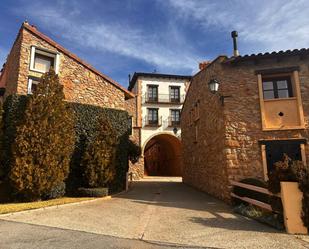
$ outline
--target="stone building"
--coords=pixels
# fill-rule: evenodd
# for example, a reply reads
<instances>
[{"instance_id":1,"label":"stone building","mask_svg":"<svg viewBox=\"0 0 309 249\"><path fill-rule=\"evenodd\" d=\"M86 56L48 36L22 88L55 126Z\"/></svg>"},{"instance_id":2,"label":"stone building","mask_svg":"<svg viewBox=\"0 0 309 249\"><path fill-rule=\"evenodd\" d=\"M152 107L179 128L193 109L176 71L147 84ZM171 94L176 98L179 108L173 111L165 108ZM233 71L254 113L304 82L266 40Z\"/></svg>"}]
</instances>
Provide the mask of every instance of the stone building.
<instances>
[{"instance_id":1,"label":"stone building","mask_svg":"<svg viewBox=\"0 0 309 249\"><path fill-rule=\"evenodd\" d=\"M303 160L306 164L309 154L308 141L309 91L309 49L299 49L301 50L286 51L240 56L236 53L234 57L220 56L200 70L192 79L182 111L181 122L184 164L183 177L184 182L226 201L230 201L230 192L231 188L229 180L241 180L245 178L256 178L262 180L267 180L268 172L272 170L274 162L281 160L284 152L295 160Z\"/></svg>"},{"instance_id":2,"label":"stone building","mask_svg":"<svg viewBox=\"0 0 309 249\"><path fill-rule=\"evenodd\" d=\"M138 168L138 176L141 177L144 175L157 175L180 176L182 172L181 145L180 139L181 135L180 122L180 114L182 106L191 76L153 73L135 73L130 81L129 90L133 92L137 96L136 105L136 112L135 121L140 134L140 139L139 143L142 148L143 156Z\"/></svg>"},{"instance_id":3,"label":"stone building","mask_svg":"<svg viewBox=\"0 0 309 249\"><path fill-rule=\"evenodd\" d=\"M4 98L14 93L21 94L31 94L36 88L36 86L39 82L39 78L52 67L54 68L59 77L60 83L63 84L65 97L67 101L93 105L122 110L126 110L132 117L136 115L136 99L134 94L107 76L97 70L42 33L34 26L24 22L19 31L16 39L1 71L0 80L0 93ZM132 139L139 142L139 132L135 132L133 128ZM134 117L132 127L136 126Z\"/></svg>"}]
</instances>

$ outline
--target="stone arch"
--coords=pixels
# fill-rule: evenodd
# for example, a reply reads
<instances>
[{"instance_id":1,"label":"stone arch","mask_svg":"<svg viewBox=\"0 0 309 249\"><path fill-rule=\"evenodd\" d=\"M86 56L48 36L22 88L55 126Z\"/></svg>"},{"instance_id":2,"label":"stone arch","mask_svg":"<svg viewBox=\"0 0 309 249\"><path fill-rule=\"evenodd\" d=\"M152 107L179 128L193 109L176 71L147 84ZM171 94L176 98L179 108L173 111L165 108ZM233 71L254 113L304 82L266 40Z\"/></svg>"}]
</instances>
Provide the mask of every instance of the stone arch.
<instances>
[{"instance_id":1,"label":"stone arch","mask_svg":"<svg viewBox=\"0 0 309 249\"><path fill-rule=\"evenodd\" d=\"M171 133L163 132L162 133L158 133L152 136L146 140L142 148L142 152L144 156L144 165L145 175L158 176L182 176L182 149L181 140Z\"/></svg>"}]
</instances>

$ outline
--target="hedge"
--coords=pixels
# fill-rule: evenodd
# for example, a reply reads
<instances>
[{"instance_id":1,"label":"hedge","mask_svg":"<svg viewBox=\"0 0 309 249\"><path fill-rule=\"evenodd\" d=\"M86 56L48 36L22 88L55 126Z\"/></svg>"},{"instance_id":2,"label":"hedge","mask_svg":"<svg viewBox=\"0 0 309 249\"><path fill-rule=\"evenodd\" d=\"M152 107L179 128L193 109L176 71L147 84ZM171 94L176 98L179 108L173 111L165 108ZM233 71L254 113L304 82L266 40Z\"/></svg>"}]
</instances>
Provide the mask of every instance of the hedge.
<instances>
[{"instance_id":1,"label":"hedge","mask_svg":"<svg viewBox=\"0 0 309 249\"><path fill-rule=\"evenodd\" d=\"M129 139L130 117L126 111L84 104L67 102L67 104L72 108L75 119L75 127L76 137L75 148L70 163L70 174L66 181L67 190L73 194L80 187L87 187L82 177L83 170L81 166L81 160L88 144L91 143L96 136L96 129L99 119L102 115L106 116L115 130L119 141L116 150L116 171L115 178L108 188L111 193L123 190L125 186L126 173L128 169L128 152L130 144ZM2 163L6 176L12 161L12 154L11 145L16 137L16 128L23 116L28 97L23 95L12 95L6 98L4 105L4 145L5 155Z\"/></svg>"},{"instance_id":2,"label":"hedge","mask_svg":"<svg viewBox=\"0 0 309 249\"><path fill-rule=\"evenodd\" d=\"M76 103L69 103L75 115L75 128L77 141L71 162L71 172L67 181L67 186L73 190L79 187L87 187L87 183L83 182L81 160L84 154L87 145L93 141L97 135L96 133L98 122L103 115L107 118L113 127L118 138L118 144L116 150L116 172L114 181L110 184L109 189L112 192L117 192L123 190L125 186L126 173L128 169L128 159L129 137L129 114L125 111L84 104Z\"/></svg>"}]
</instances>

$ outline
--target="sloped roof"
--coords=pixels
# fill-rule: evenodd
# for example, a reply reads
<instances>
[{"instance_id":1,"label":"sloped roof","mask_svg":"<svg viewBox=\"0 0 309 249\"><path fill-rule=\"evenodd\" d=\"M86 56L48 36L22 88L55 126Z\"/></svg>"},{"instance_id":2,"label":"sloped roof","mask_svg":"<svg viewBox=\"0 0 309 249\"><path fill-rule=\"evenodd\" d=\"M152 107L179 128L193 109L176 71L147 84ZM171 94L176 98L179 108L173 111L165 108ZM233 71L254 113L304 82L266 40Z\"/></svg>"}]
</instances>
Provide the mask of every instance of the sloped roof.
<instances>
[{"instance_id":1,"label":"sloped roof","mask_svg":"<svg viewBox=\"0 0 309 249\"><path fill-rule=\"evenodd\" d=\"M302 48L300 49L289 50L283 51L283 50L276 52L278 51L269 52L254 54L250 54L242 55L235 57L231 57L231 58L226 61L228 62L238 62L242 61L255 59L259 59L263 58L263 59L267 58L283 56L287 56L302 55L309 54L309 48Z\"/></svg>"},{"instance_id":2,"label":"sloped roof","mask_svg":"<svg viewBox=\"0 0 309 249\"><path fill-rule=\"evenodd\" d=\"M24 22L21 27L29 31L51 45L52 46L56 48L64 54L73 59L94 73L98 75L103 78L110 83L125 93L126 98L132 98L136 96L131 92L109 77L99 71L89 64L84 61L74 54L69 51L47 36L39 31L37 29L35 26L33 26L26 22Z\"/></svg>"}]
</instances>

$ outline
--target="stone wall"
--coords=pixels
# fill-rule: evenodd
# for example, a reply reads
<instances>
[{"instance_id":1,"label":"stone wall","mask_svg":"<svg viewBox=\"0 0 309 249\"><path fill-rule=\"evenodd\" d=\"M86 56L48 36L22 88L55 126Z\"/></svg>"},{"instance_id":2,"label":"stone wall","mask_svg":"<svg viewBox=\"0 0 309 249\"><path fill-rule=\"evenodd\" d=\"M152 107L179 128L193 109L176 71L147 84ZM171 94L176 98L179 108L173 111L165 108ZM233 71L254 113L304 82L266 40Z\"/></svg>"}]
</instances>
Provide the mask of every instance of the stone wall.
<instances>
[{"instance_id":1,"label":"stone wall","mask_svg":"<svg viewBox=\"0 0 309 249\"><path fill-rule=\"evenodd\" d=\"M2 77L1 78L1 87L6 87L5 97L17 91L17 84L19 72L20 58L20 54L22 39L22 35L23 34L19 33L13 45L9 55L8 55ZM7 82L9 83L11 84L7 84Z\"/></svg>"},{"instance_id":2,"label":"stone wall","mask_svg":"<svg viewBox=\"0 0 309 249\"><path fill-rule=\"evenodd\" d=\"M209 66L194 76L187 97L182 114L182 130L184 161L184 182L203 190L215 196L228 201L230 192L229 179L237 180L254 177L263 180L264 176L261 147L258 140L269 139L273 140L278 139L309 138L308 131L309 105L309 59L296 56L289 56L282 59L267 59L253 60L236 64L221 63L227 58L222 57L215 61ZM274 68L292 67L299 66L300 85L305 119L305 129L268 131L262 131L261 112L260 107L257 76L255 70ZM189 126L189 112L200 99L200 118L196 123L198 127L198 141L194 143L195 137L194 126ZM219 80L220 84L219 94L231 96L225 99L223 107L219 101L219 96L210 93L208 89L208 81L214 77ZM309 160L309 148L306 144L306 159Z\"/></svg>"},{"instance_id":3,"label":"stone wall","mask_svg":"<svg viewBox=\"0 0 309 249\"><path fill-rule=\"evenodd\" d=\"M217 96L215 96L208 91L208 82L213 75L220 71L220 64L214 64L206 70L201 71L192 79L190 88L187 94L186 100L182 110L181 123L184 167L183 170L183 179L184 183L195 187L211 194L221 199L227 199L228 193L226 188L227 184L227 169L225 155L226 151L225 142L225 130L223 113L224 109L221 105ZM199 100L199 108L200 118L190 124L190 111L193 111L195 106ZM197 129L197 141L195 138L195 129Z\"/></svg>"},{"instance_id":4,"label":"stone wall","mask_svg":"<svg viewBox=\"0 0 309 249\"><path fill-rule=\"evenodd\" d=\"M40 48L47 49L47 50L60 53L59 74L60 83L64 85L65 98L69 101L74 102L94 105L125 110L125 96L123 91L119 89L97 74L88 69L80 63L63 53L53 46L38 37L26 29L22 29L22 40L20 56L20 66L18 78L17 91L18 94L27 94L28 78L30 76L40 77L42 74L29 70L31 45ZM14 82L9 82L8 86L9 87L13 87L9 85L14 84Z\"/></svg>"},{"instance_id":5,"label":"stone wall","mask_svg":"<svg viewBox=\"0 0 309 249\"><path fill-rule=\"evenodd\" d=\"M133 120L133 124L132 134L129 138L137 144L140 145L140 127L137 126L137 100L137 96L134 98L126 100L126 109L128 113L132 116ZM134 180L138 179L143 178L144 174L144 161L142 156L136 164L129 163L129 173L132 173Z\"/></svg>"}]
</instances>

